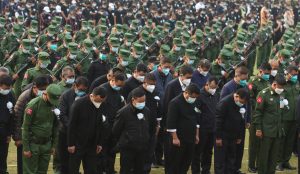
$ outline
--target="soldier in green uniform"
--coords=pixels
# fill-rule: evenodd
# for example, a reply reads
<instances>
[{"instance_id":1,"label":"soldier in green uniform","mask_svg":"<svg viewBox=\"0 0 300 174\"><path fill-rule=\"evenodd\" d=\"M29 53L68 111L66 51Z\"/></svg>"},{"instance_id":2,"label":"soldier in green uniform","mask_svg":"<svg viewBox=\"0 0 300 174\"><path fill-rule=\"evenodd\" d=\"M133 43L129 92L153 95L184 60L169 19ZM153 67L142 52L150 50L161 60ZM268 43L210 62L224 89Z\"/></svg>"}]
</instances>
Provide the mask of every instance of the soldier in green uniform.
<instances>
[{"instance_id":1,"label":"soldier in green uniform","mask_svg":"<svg viewBox=\"0 0 300 174\"><path fill-rule=\"evenodd\" d=\"M277 75L271 86L259 92L258 96L256 100L256 104L255 111L253 117L254 120L253 123L256 128L256 136L261 139L261 144L259 152L258 166L258 174L275 173L276 164L278 159L278 154L280 146L280 140L284 135L284 131L282 123L282 119L283 115L289 108L287 99L285 99L284 92L284 87L286 83L286 78L282 75Z\"/></svg>"},{"instance_id":2,"label":"soldier in green uniform","mask_svg":"<svg viewBox=\"0 0 300 174\"><path fill-rule=\"evenodd\" d=\"M75 81L75 70L70 66L66 66L62 69L61 76L61 81L56 85L60 86L62 93L67 90L70 89L73 85Z\"/></svg>"},{"instance_id":3,"label":"soldier in green uniform","mask_svg":"<svg viewBox=\"0 0 300 174\"><path fill-rule=\"evenodd\" d=\"M38 31L38 27L39 25L37 20L32 20L30 23L30 29L34 29L34 30Z\"/></svg>"},{"instance_id":4,"label":"soldier in green uniform","mask_svg":"<svg viewBox=\"0 0 300 174\"><path fill-rule=\"evenodd\" d=\"M259 68L259 73L255 76L251 77L249 81L248 82L248 87L251 99L251 106L253 107L252 109L253 111L256 103L256 98L259 92L268 87L270 83L269 81L270 79L270 73L272 68L269 63L263 63ZM249 139L248 160L249 158L248 165L248 171L252 173L256 173L258 165L258 157L260 145L260 141L259 140L256 136L256 131L255 124L251 124L250 128L249 129Z\"/></svg>"},{"instance_id":5,"label":"soldier in green uniform","mask_svg":"<svg viewBox=\"0 0 300 174\"><path fill-rule=\"evenodd\" d=\"M233 22L232 20L228 20L224 29L223 30L223 37L222 35L224 42L224 44L229 44L234 36L235 32L234 28L233 27Z\"/></svg>"},{"instance_id":6,"label":"soldier in green uniform","mask_svg":"<svg viewBox=\"0 0 300 174\"><path fill-rule=\"evenodd\" d=\"M6 24L6 19L4 17L0 17L0 39L2 39L7 32L7 30L5 26Z\"/></svg>"},{"instance_id":7,"label":"soldier in green uniform","mask_svg":"<svg viewBox=\"0 0 300 174\"><path fill-rule=\"evenodd\" d=\"M24 120L22 127L23 157L23 173L26 174L47 173L51 154L55 153L54 147L55 149L57 142L58 122L58 118L61 112L56 107L58 106L59 100L61 93L60 87L56 84L52 84L47 87L46 92L44 92L42 96L36 98L30 101L25 109Z\"/></svg>"},{"instance_id":8,"label":"soldier in green uniform","mask_svg":"<svg viewBox=\"0 0 300 174\"><path fill-rule=\"evenodd\" d=\"M118 64L115 66L118 68L123 72L130 75L132 74L132 70L131 72L127 67L129 63L130 57L130 51L123 49L122 48L119 52L118 60Z\"/></svg>"},{"instance_id":9,"label":"soldier in green uniform","mask_svg":"<svg viewBox=\"0 0 300 174\"><path fill-rule=\"evenodd\" d=\"M67 25L64 26L64 29L62 33L58 34L58 38L59 42L58 41L58 46L59 48L62 44L63 46L63 42L68 34L70 37L72 33L72 29L71 26L67 24Z\"/></svg>"},{"instance_id":10,"label":"soldier in green uniform","mask_svg":"<svg viewBox=\"0 0 300 174\"><path fill-rule=\"evenodd\" d=\"M162 44L160 48L159 55L157 57L158 62L160 60L161 60L162 57L169 57L170 53L170 49L169 45L165 44L163 44L163 46Z\"/></svg>"},{"instance_id":11,"label":"soldier in green uniform","mask_svg":"<svg viewBox=\"0 0 300 174\"><path fill-rule=\"evenodd\" d=\"M11 60L10 61L5 63L7 68L9 69L12 76L15 81L14 86L14 93L16 97L17 98L21 93L21 88L22 78L24 75L25 71L29 68L33 67L35 63L35 56L32 51L33 43L31 40L27 39L23 39L22 44L22 46L17 52L13 53Z\"/></svg>"},{"instance_id":12,"label":"soldier in green uniform","mask_svg":"<svg viewBox=\"0 0 300 174\"><path fill-rule=\"evenodd\" d=\"M281 49L283 50L280 50L278 54L277 54L275 58L276 60L276 57L279 62L279 66L278 73L283 74L285 74L285 71L288 65L290 57L291 57L291 53L290 51L286 49Z\"/></svg>"},{"instance_id":13,"label":"soldier in green uniform","mask_svg":"<svg viewBox=\"0 0 300 174\"><path fill-rule=\"evenodd\" d=\"M134 40L134 35L130 33L125 33L124 36L124 41L123 39L124 43L120 46L120 49L125 49L130 50L132 44Z\"/></svg>"},{"instance_id":14,"label":"soldier in green uniform","mask_svg":"<svg viewBox=\"0 0 300 174\"><path fill-rule=\"evenodd\" d=\"M118 57L119 45L120 47L119 40L117 38L113 37L112 37L108 39L110 40L109 41L110 51L108 55L108 60L110 64L111 67L116 66Z\"/></svg>"},{"instance_id":15,"label":"soldier in green uniform","mask_svg":"<svg viewBox=\"0 0 300 174\"><path fill-rule=\"evenodd\" d=\"M179 38L174 38L173 41L173 46L170 52L170 57L171 61L175 63L177 61L182 61L184 53L184 49L182 47L182 40Z\"/></svg>"},{"instance_id":16,"label":"soldier in green uniform","mask_svg":"<svg viewBox=\"0 0 300 174\"><path fill-rule=\"evenodd\" d=\"M258 44L256 50L257 56L256 54L256 59L257 65L259 65L264 62L267 62L269 57L267 54L268 52L267 53L268 48L268 44L266 44L266 42L270 36L269 35L268 31L269 31L266 26L264 27L259 29L258 32L259 35L258 40Z\"/></svg>"},{"instance_id":17,"label":"soldier in green uniform","mask_svg":"<svg viewBox=\"0 0 300 174\"><path fill-rule=\"evenodd\" d=\"M46 52L39 52L38 55L38 60L36 66L33 68L28 69L25 73L24 76L21 86L21 89L24 90L26 86L32 82L35 78L41 75L47 75L52 76L52 72L51 71L47 69L48 65L51 63L49 59L49 54Z\"/></svg>"},{"instance_id":18,"label":"soldier in green uniform","mask_svg":"<svg viewBox=\"0 0 300 174\"><path fill-rule=\"evenodd\" d=\"M128 71L129 71L133 72L135 69L137 65L137 64L142 63L143 63L144 57L143 58L144 54L143 49L144 47L138 43L134 43L132 46L132 50L131 54L129 58L128 66L127 67ZM129 48L128 50L130 50Z\"/></svg>"},{"instance_id":19,"label":"soldier in green uniform","mask_svg":"<svg viewBox=\"0 0 300 174\"><path fill-rule=\"evenodd\" d=\"M289 65L291 66L288 66L286 71L287 71L286 77L287 83L284 88L285 92L285 96L289 103L288 102L289 109L285 112L283 118L282 116L283 127L285 134L285 135L281 140L280 146L278 163L277 170L282 171L285 169L294 170L297 168L291 166L289 162L290 159L293 151L296 134L297 130L296 123L296 113L297 101L299 94L298 70L298 66Z\"/></svg>"},{"instance_id":20,"label":"soldier in green uniform","mask_svg":"<svg viewBox=\"0 0 300 174\"><path fill-rule=\"evenodd\" d=\"M253 40L255 37L256 33L256 29L255 25L250 25L248 28L248 32L246 36L245 42L247 43L250 48L246 48L248 53L247 52L248 56L247 63L247 67L249 70L249 74L252 75L254 70L254 66L256 57L256 49L253 49L254 43L253 44ZM252 45L249 45L250 44ZM252 50L249 50L250 49Z\"/></svg>"},{"instance_id":21,"label":"soldier in green uniform","mask_svg":"<svg viewBox=\"0 0 300 174\"><path fill-rule=\"evenodd\" d=\"M87 38L88 30L88 22L86 21L82 21L82 25L80 30L76 32L75 37L75 42L78 43L79 43Z\"/></svg>"},{"instance_id":22,"label":"soldier in green uniform","mask_svg":"<svg viewBox=\"0 0 300 174\"><path fill-rule=\"evenodd\" d=\"M183 58L183 62L182 63L177 65L175 69L175 72L179 72L180 68L186 65L188 65L194 68L195 68L196 64L195 65L196 56L196 52L194 50L190 49L186 49L185 52L185 54Z\"/></svg>"},{"instance_id":23,"label":"soldier in green uniform","mask_svg":"<svg viewBox=\"0 0 300 174\"><path fill-rule=\"evenodd\" d=\"M99 25L96 27L96 31L98 34L95 38L94 43L97 48L100 48L106 41L106 37L105 37L107 33L107 27L104 25Z\"/></svg>"},{"instance_id":24,"label":"soldier in green uniform","mask_svg":"<svg viewBox=\"0 0 300 174\"><path fill-rule=\"evenodd\" d=\"M50 41L56 40L56 36L55 36L57 33L57 27L53 25L51 25L47 28L47 32L45 34L41 35L37 42L40 48L42 48L42 50L46 50L47 44Z\"/></svg>"},{"instance_id":25,"label":"soldier in green uniform","mask_svg":"<svg viewBox=\"0 0 300 174\"><path fill-rule=\"evenodd\" d=\"M88 39L86 39L82 42L83 44L83 45L77 56L78 63L76 67L77 70L81 76L86 76L88 71L88 69L93 59L93 54L96 49L93 44L92 40Z\"/></svg>"},{"instance_id":26,"label":"soldier in green uniform","mask_svg":"<svg viewBox=\"0 0 300 174\"><path fill-rule=\"evenodd\" d=\"M75 66L78 62L77 56L78 52L78 44L71 42L68 46L68 53L63 58L58 61L52 70L54 76L56 77L60 77L61 71L65 66L69 66L73 68L75 68Z\"/></svg>"},{"instance_id":27,"label":"soldier in green uniform","mask_svg":"<svg viewBox=\"0 0 300 174\"><path fill-rule=\"evenodd\" d=\"M68 47L69 43L70 43L74 40L73 39L71 35L65 35L63 39L63 41L61 45L59 47L58 45L57 52L60 57L62 57L66 56L68 51Z\"/></svg>"},{"instance_id":28,"label":"soldier in green uniform","mask_svg":"<svg viewBox=\"0 0 300 174\"><path fill-rule=\"evenodd\" d=\"M22 32L23 32L21 27L18 25L14 25L13 28L12 32L6 34L2 40L1 43L1 48L2 52L4 55L5 56L0 58L0 63L3 63L5 59L7 59L10 55L13 52L18 49L18 48L20 44Z\"/></svg>"}]
</instances>

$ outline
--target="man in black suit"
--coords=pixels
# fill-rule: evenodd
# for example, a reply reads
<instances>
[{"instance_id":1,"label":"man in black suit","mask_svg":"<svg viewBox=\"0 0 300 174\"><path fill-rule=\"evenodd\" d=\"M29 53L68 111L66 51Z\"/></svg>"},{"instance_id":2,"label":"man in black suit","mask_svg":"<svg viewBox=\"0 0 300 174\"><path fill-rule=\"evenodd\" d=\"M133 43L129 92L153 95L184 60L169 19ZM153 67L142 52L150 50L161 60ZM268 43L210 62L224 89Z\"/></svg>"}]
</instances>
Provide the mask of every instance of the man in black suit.
<instances>
[{"instance_id":1,"label":"man in black suit","mask_svg":"<svg viewBox=\"0 0 300 174\"><path fill-rule=\"evenodd\" d=\"M104 129L103 124L104 120L105 106L103 103L106 97L106 90L102 87L98 87L93 90L92 94L86 96L76 100L72 106L71 111L71 116L69 125L68 130L68 150L70 154L69 165L69 173L79 174L79 172L81 161L83 162L84 173L95 174L97 173L96 166L96 155L101 152L104 138Z\"/></svg>"},{"instance_id":2,"label":"man in black suit","mask_svg":"<svg viewBox=\"0 0 300 174\"><path fill-rule=\"evenodd\" d=\"M214 153L215 151L215 174L232 174L236 173L236 160L238 144L241 144L244 132L245 122L246 109L245 107L249 99L249 95L248 90L244 88L240 88L233 94L227 96L221 100L217 106L216 112L215 133L216 136Z\"/></svg>"},{"instance_id":3,"label":"man in black suit","mask_svg":"<svg viewBox=\"0 0 300 174\"><path fill-rule=\"evenodd\" d=\"M164 108L163 114L163 118L161 124L161 125L164 130L166 123L168 111L169 102L174 98L183 92L186 88L191 82L192 74L193 74L193 70L190 66L186 65L185 65L180 68L179 77L175 79L174 79L168 83L166 88L164 97L163 102L163 110ZM165 170L167 174L170 166L169 163L168 159L169 155L169 135L166 131L165 133L164 142L164 150L165 166Z\"/></svg>"},{"instance_id":4,"label":"man in black suit","mask_svg":"<svg viewBox=\"0 0 300 174\"><path fill-rule=\"evenodd\" d=\"M125 83L124 87L122 88L121 93L126 100L128 98L128 94L134 89L141 85L143 82L145 78L145 74L146 74L148 70L146 65L142 63L139 63L134 71L133 76L126 80Z\"/></svg>"},{"instance_id":5,"label":"man in black suit","mask_svg":"<svg viewBox=\"0 0 300 174\"><path fill-rule=\"evenodd\" d=\"M69 154L67 150L68 145L67 144L67 132L70 116L71 107L75 100L85 96L87 88L88 88L88 79L84 77L78 77L75 81L75 83L72 88L64 92L60 98L59 108L61 112L60 117L60 119L62 126L59 131L58 144L57 151L58 149L58 154L60 161L60 169L59 169L61 173L68 173L69 167L68 168L69 162Z\"/></svg>"},{"instance_id":6,"label":"man in black suit","mask_svg":"<svg viewBox=\"0 0 300 174\"><path fill-rule=\"evenodd\" d=\"M197 106L195 102L201 92L196 84L192 84L185 88L184 92L180 94L176 97L169 103L167 121L166 128L168 133L171 135L169 141L170 147L169 155L170 165L167 173L174 174L182 174L187 173L193 157L195 145L199 143L200 114L201 112Z\"/></svg>"}]
</instances>

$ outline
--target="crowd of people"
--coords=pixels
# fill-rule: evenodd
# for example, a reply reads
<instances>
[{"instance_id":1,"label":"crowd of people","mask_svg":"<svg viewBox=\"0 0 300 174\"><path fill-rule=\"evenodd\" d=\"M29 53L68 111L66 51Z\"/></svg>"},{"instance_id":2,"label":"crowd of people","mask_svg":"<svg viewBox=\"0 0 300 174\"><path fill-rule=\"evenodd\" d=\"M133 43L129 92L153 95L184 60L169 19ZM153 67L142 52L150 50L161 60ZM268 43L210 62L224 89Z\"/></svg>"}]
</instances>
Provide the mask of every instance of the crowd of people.
<instances>
[{"instance_id":1,"label":"crowd of people","mask_svg":"<svg viewBox=\"0 0 300 174\"><path fill-rule=\"evenodd\" d=\"M47 173L51 156L53 154L53 171L58 174L79 174L81 165L85 174L116 174L116 155L120 154L120 174L150 174L152 168L164 167L164 174L185 174L190 170L194 174L240 174L247 171L241 171L247 129L249 132L248 173L272 174L276 171L290 170L296 172L296 167L289 164L292 154L298 154L300 134L300 87L299 82L300 42L299 3L294 1L214 1L206 0L202 1L144 0L140 1L126 0L119 1L81 0L43 0L39 1L25 0L2 0L0 6L0 174L7 174L7 159L9 146L12 138L17 148L17 172L27 174Z\"/></svg>"}]
</instances>

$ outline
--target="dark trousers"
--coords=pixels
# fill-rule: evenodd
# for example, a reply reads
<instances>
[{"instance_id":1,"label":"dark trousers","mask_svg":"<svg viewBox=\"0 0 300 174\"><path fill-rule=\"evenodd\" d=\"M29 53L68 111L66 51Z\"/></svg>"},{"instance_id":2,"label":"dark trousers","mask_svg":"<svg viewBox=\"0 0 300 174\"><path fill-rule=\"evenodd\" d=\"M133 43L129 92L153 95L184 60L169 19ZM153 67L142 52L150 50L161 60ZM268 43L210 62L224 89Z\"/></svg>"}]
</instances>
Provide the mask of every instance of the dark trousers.
<instances>
[{"instance_id":1,"label":"dark trousers","mask_svg":"<svg viewBox=\"0 0 300 174\"><path fill-rule=\"evenodd\" d=\"M243 129L242 137L241 139L241 143L239 144L237 144L236 153L236 162L235 160L236 171L240 170L242 166L242 163L244 151L245 135L245 129Z\"/></svg>"},{"instance_id":2,"label":"dark trousers","mask_svg":"<svg viewBox=\"0 0 300 174\"><path fill-rule=\"evenodd\" d=\"M162 163L162 159L164 154L163 146L164 148L164 134L162 130L160 129L159 133L158 133L155 149L155 162L156 164L160 164Z\"/></svg>"},{"instance_id":3,"label":"dark trousers","mask_svg":"<svg viewBox=\"0 0 300 174\"><path fill-rule=\"evenodd\" d=\"M248 162L248 167L253 169L257 168L258 158L260 146L260 142L261 140L257 137L256 136L256 127L252 124L249 130L249 142L248 157L249 161Z\"/></svg>"},{"instance_id":4,"label":"dark trousers","mask_svg":"<svg viewBox=\"0 0 300 174\"><path fill-rule=\"evenodd\" d=\"M173 174L170 171L170 158L169 160L170 156L170 141L171 137L169 133L165 131L164 134L164 141L163 146L164 152L163 150L164 154L164 159L165 174Z\"/></svg>"},{"instance_id":5,"label":"dark trousers","mask_svg":"<svg viewBox=\"0 0 300 174\"><path fill-rule=\"evenodd\" d=\"M23 171L22 164L23 166L22 162L23 148L23 146L21 145L17 147L17 168L18 174L22 174L23 172Z\"/></svg>"},{"instance_id":6,"label":"dark trousers","mask_svg":"<svg viewBox=\"0 0 300 174\"><path fill-rule=\"evenodd\" d=\"M170 157L169 155L170 164L169 173L172 174L186 174L191 164L192 158L193 158L195 145L194 143L190 143L180 142L180 147L176 146L175 147L172 143L172 140L170 140Z\"/></svg>"},{"instance_id":7,"label":"dark trousers","mask_svg":"<svg viewBox=\"0 0 300 174\"><path fill-rule=\"evenodd\" d=\"M121 149L120 152L120 174L142 174L144 170L144 167L146 155L146 150L127 149Z\"/></svg>"},{"instance_id":8,"label":"dark trousers","mask_svg":"<svg viewBox=\"0 0 300 174\"><path fill-rule=\"evenodd\" d=\"M69 173L72 174L79 174L79 171L81 162L82 160L83 165L83 169L85 174L97 174L96 165L96 145L94 148L94 146L92 147L85 147L81 149L76 149L74 154L70 154L69 163Z\"/></svg>"},{"instance_id":9,"label":"dark trousers","mask_svg":"<svg viewBox=\"0 0 300 174\"><path fill-rule=\"evenodd\" d=\"M115 164L116 152L119 150L114 148L116 148L116 142L112 136L112 134L108 139L108 141L106 145L104 147L104 156L105 160L103 161L107 161L105 163L105 170L107 174L113 174L115 171L115 167L114 169Z\"/></svg>"},{"instance_id":10,"label":"dark trousers","mask_svg":"<svg viewBox=\"0 0 300 174\"><path fill-rule=\"evenodd\" d=\"M210 172L212 156L212 152L214 144L214 136L213 132L204 131L200 130L200 135L199 140L200 138L200 143L195 147L195 151L192 163L192 168L191 166L192 172L192 174L200 174L200 170L201 172L201 174L207 174Z\"/></svg>"},{"instance_id":11,"label":"dark trousers","mask_svg":"<svg viewBox=\"0 0 300 174\"><path fill-rule=\"evenodd\" d=\"M291 158L295 141L295 136L297 131L296 122L294 121L283 121L283 124L285 132L285 136L281 138L279 154L279 157L278 162L282 164L285 164L289 163L290 158Z\"/></svg>"},{"instance_id":12,"label":"dark trousers","mask_svg":"<svg viewBox=\"0 0 300 174\"><path fill-rule=\"evenodd\" d=\"M69 174L69 157L70 155L67 149L68 149L67 140L67 136L66 132L59 131L58 142L58 148L57 146L58 154L58 159L60 159L60 167L59 169L62 174Z\"/></svg>"},{"instance_id":13,"label":"dark trousers","mask_svg":"<svg viewBox=\"0 0 300 174\"><path fill-rule=\"evenodd\" d=\"M297 151L300 152L300 138L297 134ZM300 158L298 153L298 173L299 174L300 174L300 159L299 158ZM298 130L298 134L300 134L299 132Z\"/></svg>"},{"instance_id":14,"label":"dark trousers","mask_svg":"<svg viewBox=\"0 0 300 174\"><path fill-rule=\"evenodd\" d=\"M236 141L235 139L223 139L222 141L222 145L221 147L217 147L215 144L214 151L214 161L215 165L214 166L215 170L215 174L232 174L236 173L236 154L237 150Z\"/></svg>"},{"instance_id":15,"label":"dark trousers","mask_svg":"<svg viewBox=\"0 0 300 174\"><path fill-rule=\"evenodd\" d=\"M146 156L144 168L144 174L149 174L151 170L151 167L154 162L155 158L154 151L155 151L156 139L157 139L156 135L153 135L150 140L149 147L146 151Z\"/></svg>"},{"instance_id":16,"label":"dark trousers","mask_svg":"<svg viewBox=\"0 0 300 174\"><path fill-rule=\"evenodd\" d=\"M5 174L7 170L7 163L8 149L9 145L10 144L6 143L6 138L4 141L3 137L0 141L0 174Z\"/></svg>"}]
</instances>

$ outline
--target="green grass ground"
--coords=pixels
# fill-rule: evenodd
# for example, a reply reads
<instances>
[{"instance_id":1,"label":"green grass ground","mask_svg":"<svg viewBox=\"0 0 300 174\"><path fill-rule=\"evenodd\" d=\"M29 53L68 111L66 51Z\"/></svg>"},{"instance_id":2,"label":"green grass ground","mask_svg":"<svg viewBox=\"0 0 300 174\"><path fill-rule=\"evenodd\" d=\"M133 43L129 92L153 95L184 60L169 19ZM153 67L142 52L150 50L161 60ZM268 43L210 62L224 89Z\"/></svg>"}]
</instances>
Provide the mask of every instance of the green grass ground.
<instances>
[{"instance_id":1,"label":"green grass ground","mask_svg":"<svg viewBox=\"0 0 300 174\"><path fill-rule=\"evenodd\" d=\"M17 174L17 169L16 152L16 148L12 142L10 145L8 160L8 169L10 174ZM243 162L243 166L242 171L246 172L247 171L248 153L248 139L247 137L246 141L244 157ZM163 168L158 168L160 169L153 169L151 173L152 174L163 174ZM294 166L297 166L297 159L294 155L291 160L291 164ZM297 172L295 169L294 171L289 171L279 172L277 173L284 174L296 174ZM52 167L52 161L49 166L49 174L53 174ZM119 169L119 157L117 160L116 168ZM248 138L248 135L247 136Z\"/></svg>"}]
</instances>

